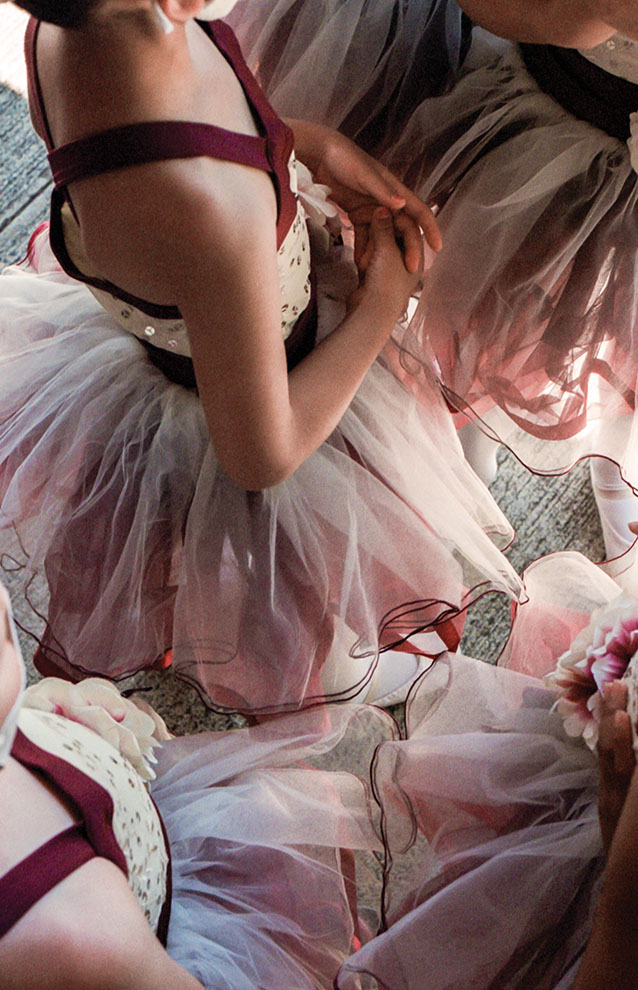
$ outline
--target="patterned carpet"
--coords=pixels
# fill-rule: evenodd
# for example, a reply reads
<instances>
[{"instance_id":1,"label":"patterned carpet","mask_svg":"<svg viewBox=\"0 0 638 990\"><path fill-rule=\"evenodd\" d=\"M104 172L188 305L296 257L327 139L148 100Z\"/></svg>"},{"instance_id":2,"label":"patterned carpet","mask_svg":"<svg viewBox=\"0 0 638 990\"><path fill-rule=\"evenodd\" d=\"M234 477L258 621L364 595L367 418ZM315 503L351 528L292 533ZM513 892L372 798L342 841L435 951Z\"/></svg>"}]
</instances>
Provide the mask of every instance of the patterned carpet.
<instances>
[{"instance_id":1,"label":"patterned carpet","mask_svg":"<svg viewBox=\"0 0 638 990\"><path fill-rule=\"evenodd\" d=\"M519 572L536 557L565 548L580 550L594 560L601 559L603 550L599 524L589 484L587 465L579 465L565 478L545 479L531 475L503 450L498 477L492 488L492 493L517 530L517 539L507 554ZM10 263L22 257L30 232L46 217L50 189L48 168L42 145L32 132L24 99L7 87L0 87L0 139L2 150L0 161L0 264ZM149 698L177 731L184 732L240 724L240 719L227 719L209 714L193 692L165 674L140 676L139 682L153 685ZM494 662L507 636L509 621L509 603L495 594L482 600L469 616L463 643L464 652ZM0 533L0 554L16 553L16 547L10 534ZM39 586L32 589L33 602L42 609L46 600L46 588ZM33 653L33 642L25 639L23 645L27 658ZM23 617L23 606L16 600L17 618Z\"/></svg>"}]
</instances>

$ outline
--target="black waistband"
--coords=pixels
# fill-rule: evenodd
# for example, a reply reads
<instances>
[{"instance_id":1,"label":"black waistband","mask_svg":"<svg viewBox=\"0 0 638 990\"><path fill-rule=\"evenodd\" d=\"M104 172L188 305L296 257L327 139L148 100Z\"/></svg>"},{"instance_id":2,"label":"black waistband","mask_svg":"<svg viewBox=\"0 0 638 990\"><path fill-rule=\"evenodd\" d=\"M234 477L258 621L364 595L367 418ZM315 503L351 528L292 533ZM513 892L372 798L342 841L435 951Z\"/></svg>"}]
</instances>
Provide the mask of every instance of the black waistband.
<instances>
[{"instance_id":1,"label":"black waistband","mask_svg":"<svg viewBox=\"0 0 638 990\"><path fill-rule=\"evenodd\" d=\"M638 110L638 85L611 74L593 64L575 50L545 45L520 44L520 50L527 69L544 92L551 96L573 115L603 130L611 136L624 141L630 136L629 114Z\"/></svg>"},{"instance_id":2,"label":"black waistband","mask_svg":"<svg viewBox=\"0 0 638 990\"><path fill-rule=\"evenodd\" d=\"M311 352L315 344L317 332L317 308L315 287L313 282L311 300L307 308L295 324L291 333L285 342L287 365L289 371ZM151 362L171 381L184 387L197 391L197 385L192 361L190 357L160 348L145 340L140 341L146 348Z\"/></svg>"}]
</instances>

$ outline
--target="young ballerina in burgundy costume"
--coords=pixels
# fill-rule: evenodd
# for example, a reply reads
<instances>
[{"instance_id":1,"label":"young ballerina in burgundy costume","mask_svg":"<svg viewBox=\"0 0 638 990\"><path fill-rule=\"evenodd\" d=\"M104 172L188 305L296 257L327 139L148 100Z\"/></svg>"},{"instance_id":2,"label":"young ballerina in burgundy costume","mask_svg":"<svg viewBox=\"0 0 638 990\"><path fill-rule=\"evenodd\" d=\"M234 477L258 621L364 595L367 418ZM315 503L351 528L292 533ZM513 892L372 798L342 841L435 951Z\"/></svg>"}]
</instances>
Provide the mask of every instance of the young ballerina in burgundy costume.
<instances>
[{"instance_id":1,"label":"young ballerina in burgundy costume","mask_svg":"<svg viewBox=\"0 0 638 990\"><path fill-rule=\"evenodd\" d=\"M403 343L410 372L418 359L436 370L450 403L482 426L480 434L466 427L462 438L474 466L485 480L495 477L497 438L507 443L527 466L541 473L565 472L582 456L592 455L593 480L609 558L623 552L632 540L627 523L638 518L638 502L619 474L638 488L638 433L635 426L638 299L636 209L638 190L638 19L635 5L623 0L549 0L539 3L461 0L465 12L491 32L521 42L518 46L477 30L457 81L447 93L423 100L400 131L383 135L384 163L435 209L445 246L425 273L420 308ZM311 98L299 82L330 37L330 16L336 32L343 5L324 4L324 38L315 37L311 24L323 21L311 1L266 0L262 3L243 2L231 15L249 64L265 76L269 94L280 112L314 116ZM320 103L321 119L355 134L359 125L343 100L332 100L328 116ZM448 25L459 18L455 0L436 5L438 22ZM422 9L424 18L432 5L414 0L406 6Z\"/></svg>"},{"instance_id":2,"label":"young ballerina in burgundy costume","mask_svg":"<svg viewBox=\"0 0 638 990\"><path fill-rule=\"evenodd\" d=\"M442 655L416 685L408 706L408 739L399 740L390 716L370 705L333 705L277 718L258 728L170 739L148 710L140 711L108 682L92 678L77 686L49 677L20 696L22 673L3 594L0 677L0 981L6 990L63 986L135 990L165 986L213 990L375 988L588 990L608 985L627 990L635 986L638 789L626 692L617 680L606 697L599 726L599 763L582 741L565 735L554 691L528 671L548 671L598 605L605 609L584 637L598 652L571 644L588 686L568 702L590 730L593 714L584 702L597 691L589 670L595 661L604 682L618 675L637 650L638 600L621 600L615 582L576 554L564 554L539 562L528 576L531 601L517 617L507 670L458 655ZM384 907L386 930L373 939L360 914L380 898L374 879L363 890L352 860L382 849L381 836L390 855ZM150 788L153 804L144 785L153 734L162 736ZM372 775L381 821L367 783L373 753Z\"/></svg>"},{"instance_id":3,"label":"young ballerina in burgundy costume","mask_svg":"<svg viewBox=\"0 0 638 990\"><path fill-rule=\"evenodd\" d=\"M353 852L379 849L361 763L357 777L344 766L344 755L355 771L357 751L369 759L370 747L393 735L392 719L376 707L345 705L284 717L265 727L171 739L155 717L121 697L114 685L96 678L77 686L49 677L23 692L24 668L11 629L6 595L0 587L0 984L4 990L44 990L53 987L99 990L196 990L270 990L275 987L315 990L331 988L339 967L366 934L356 912ZM152 767L148 760L159 727L163 729ZM318 769L324 758L331 770Z\"/></svg>"},{"instance_id":4,"label":"young ballerina in burgundy costume","mask_svg":"<svg viewBox=\"0 0 638 990\"><path fill-rule=\"evenodd\" d=\"M362 696L388 701L404 695L419 666L409 653L377 654L417 629L437 628L448 646L458 641L457 612L490 587L518 596L521 583L497 547L511 538L510 527L466 463L435 380L415 398L402 382L397 349L388 343L421 276L421 225L432 248L441 244L429 209L386 170L341 136L323 126L278 118L248 71L231 30L222 21L199 22L203 0L97 0L82 4L22 4L53 22L30 22L26 43L33 120L47 146L55 183L50 226L32 237L27 261L0 278L0 523L17 529L27 555L25 578L44 570L51 596L39 657L41 671L118 676L166 660L220 708L266 713L326 699ZM293 155L293 147L353 223L358 272L349 249L334 243L321 221L335 211ZM405 43L405 31L370 36L365 56L392 90L398 67L386 57ZM360 106L377 97L375 70L352 87ZM395 4L377 0L369 8L387 20Z\"/></svg>"}]
</instances>

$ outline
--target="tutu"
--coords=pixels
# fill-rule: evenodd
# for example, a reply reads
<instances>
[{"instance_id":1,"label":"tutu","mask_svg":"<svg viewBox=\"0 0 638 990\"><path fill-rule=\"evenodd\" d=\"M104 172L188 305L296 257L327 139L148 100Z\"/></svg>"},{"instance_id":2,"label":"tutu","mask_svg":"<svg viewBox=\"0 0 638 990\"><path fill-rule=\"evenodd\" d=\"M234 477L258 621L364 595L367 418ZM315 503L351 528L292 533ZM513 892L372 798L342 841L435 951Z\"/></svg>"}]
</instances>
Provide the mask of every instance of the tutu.
<instances>
[{"instance_id":1,"label":"tutu","mask_svg":"<svg viewBox=\"0 0 638 990\"><path fill-rule=\"evenodd\" d=\"M188 737L163 744L151 792L164 821L171 852L173 889L167 947L170 955L211 990L229 986L236 990L277 987L313 990L332 987L339 966L369 935L370 914L366 921L357 914L355 886L355 853L357 857L356 884L365 886L366 859L380 848L371 796L361 779L375 744L392 737L397 726L378 709L360 706L337 706L275 720L265 727ZM373 901L379 884L371 877L369 889Z\"/></svg>"},{"instance_id":2,"label":"tutu","mask_svg":"<svg viewBox=\"0 0 638 990\"><path fill-rule=\"evenodd\" d=\"M635 266L637 180L626 143L569 113L534 81L516 47L475 28L472 48L452 89L444 93L440 75L436 84L412 91L400 109L412 112L408 120L384 133L382 161L435 208L445 246L426 273L419 308L406 334L394 336L409 376L420 361L436 370L449 403L467 414L492 437L507 443L530 468L542 473L566 472L580 457L598 453L619 463L627 480L638 485L634 417L636 378L635 329L638 301ZM266 60L265 82L276 107L293 116L313 112L302 80L307 61L316 56L307 22L312 16L324 30L346 12L337 4L308 5L297 17L293 39ZM407 17L420 18L430 31L428 48L412 52L424 72L437 65L444 37L448 53L448 84L458 71L465 48L456 3L407 5ZM366 59L352 50L347 60L347 83L334 98L328 85L324 98L337 106L321 104L322 94L311 93L319 115L361 139L348 116L348 93L357 100L365 79L376 79L380 42ZM258 74L265 37L278 38L278 23L285 23L284 0L267 0L266 4L242 5L232 14ZM637 109L636 87L616 79L597 69L605 90L587 94L586 104L600 101L598 117L609 124L620 98ZM332 69L320 63L327 79L342 71L338 57ZM305 56L295 50L294 39L305 31ZM397 40L397 51L407 60L409 50ZM257 42L252 40L252 22L262 31ZM368 29L362 13L360 33Z\"/></svg>"},{"instance_id":3,"label":"tutu","mask_svg":"<svg viewBox=\"0 0 638 990\"><path fill-rule=\"evenodd\" d=\"M598 453L617 462L632 485L638 480L633 418L635 396L637 284L635 263L637 180L625 142L566 112L552 97L539 89L517 49L476 31L474 49L454 90L419 107L386 161L436 207L445 247L427 272L411 339L405 342L406 349L418 357L418 340L428 339L422 352L436 369L449 402L475 420L489 434L506 443L527 466L542 473L563 473L582 457Z\"/></svg>"},{"instance_id":4,"label":"tutu","mask_svg":"<svg viewBox=\"0 0 638 990\"><path fill-rule=\"evenodd\" d=\"M524 574L529 601L518 608L505 666L496 667L459 655L440 657L414 687L406 711L407 741L390 741L378 749L373 766L373 784L382 810L387 869L383 930L343 966L337 984L340 988L416 988L425 985L436 990L524 990L564 990L571 986L590 932L604 861L597 809L598 765L595 754L580 740L567 735L555 704L557 696L539 677L549 672L598 608L606 607L626 589L635 590L635 565L618 578L624 586L577 553L557 553L537 562Z\"/></svg>"},{"instance_id":5,"label":"tutu","mask_svg":"<svg viewBox=\"0 0 638 990\"><path fill-rule=\"evenodd\" d=\"M426 96L438 93L454 78L469 46L471 23L454 1L438 0L405 4L396 0L332 0L312 3L307 0L268 0L264 4L241 0L227 18L239 40L245 57L279 113L336 127L368 149L381 146L395 139L409 114ZM310 78L319 82L317 86L308 86Z\"/></svg>"},{"instance_id":6,"label":"tutu","mask_svg":"<svg viewBox=\"0 0 638 990\"><path fill-rule=\"evenodd\" d=\"M458 644L462 612L479 594L497 588L517 598L521 582L499 550L513 538L510 526L466 464L435 378L421 381L417 398L402 381L392 345L374 364L334 433L286 482L261 492L240 491L220 469L210 444L204 414L195 390L170 381L150 362L146 350L101 309L84 286L61 273L43 228L32 239L26 265L7 270L0 282L0 525L16 528L26 553L23 575L25 588L33 575L44 571L51 594L39 655L39 669L77 678L93 672L117 678L149 666L169 663L217 708L267 714L332 698L346 700L364 692L373 675L379 650L399 643L414 631L436 628L448 648ZM311 246L318 311L318 341L340 323L357 278L349 248ZM385 52L383 80L394 89L401 83L392 53L406 45L414 15L392 19L395 3L369 4L371 42ZM51 239L65 268L66 236L62 215L54 209ZM433 21L461 46L461 17L457 9L456 31L437 15ZM32 86L37 88L34 32L30 43ZM362 49L363 39L356 30L343 52ZM338 26L327 13L326 31ZM342 87L339 74L326 87ZM355 92L357 104L370 79ZM262 36L259 21L251 35Z\"/></svg>"},{"instance_id":7,"label":"tutu","mask_svg":"<svg viewBox=\"0 0 638 990\"><path fill-rule=\"evenodd\" d=\"M197 394L170 382L150 361L140 343L112 322L83 285L69 280L52 259L45 228L32 240L28 265L7 269L0 281L0 523L17 528L27 554L23 574L25 588L33 573L44 572L52 595L40 654L56 669L74 677L96 672L117 678L153 664L171 648L174 671L197 686L220 710L273 711L358 692L371 679L380 646L398 641L415 629L437 627L449 644L459 638L450 621L481 592L498 587L516 598L521 582L495 545L508 543L512 534L507 522L466 463L435 383L425 405L411 397L383 360L376 361L336 431L285 483L263 492L243 492L217 466ZM318 271L319 337L339 323L355 272L345 250L331 254ZM339 660L353 663L339 684Z\"/></svg>"},{"instance_id":8,"label":"tutu","mask_svg":"<svg viewBox=\"0 0 638 990\"><path fill-rule=\"evenodd\" d=\"M376 808L364 779L375 746L397 736L397 726L388 714L370 706L329 706L273 720L267 726L169 739L160 745L149 771L149 745L156 720L123 699L109 683L95 679L80 689L54 678L41 681L26 693L12 752L14 759L37 774L43 774L55 795L69 803L78 819L80 849L68 851L66 861L56 845L70 830L55 835L0 877L4 909L0 915L0 937L25 915L29 908L92 856L103 856L121 869L141 910L171 956L210 990L270 990L275 987L315 990L331 988L340 965L370 936L370 926L376 926L379 883L375 860L381 849ZM152 777L151 798L139 774ZM369 902L365 913L356 902Z\"/></svg>"}]
</instances>

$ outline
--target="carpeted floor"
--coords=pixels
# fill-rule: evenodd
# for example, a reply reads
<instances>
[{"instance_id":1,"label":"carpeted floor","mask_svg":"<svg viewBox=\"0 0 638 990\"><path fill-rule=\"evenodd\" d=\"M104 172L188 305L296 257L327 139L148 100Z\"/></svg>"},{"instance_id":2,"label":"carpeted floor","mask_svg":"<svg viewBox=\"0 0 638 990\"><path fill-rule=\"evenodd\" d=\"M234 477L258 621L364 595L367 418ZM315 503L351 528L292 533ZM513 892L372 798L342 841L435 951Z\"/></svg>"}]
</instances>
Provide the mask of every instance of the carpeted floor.
<instances>
[{"instance_id":1,"label":"carpeted floor","mask_svg":"<svg viewBox=\"0 0 638 990\"><path fill-rule=\"evenodd\" d=\"M580 550L594 560L601 559L603 552L602 540L585 463L576 467L567 477L551 479L536 478L521 467L510 454L503 451L497 480L492 487L493 494L517 530L517 538L508 555L519 572L536 557L565 548ZM32 132L24 99L7 87L0 87L0 140L2 148L0 163L0 264L12 263L23 255L29 235L36 225L46 218L50 188L48 168L42 145ZM170 674L138 676L136 683L150 686L149 699L177 732L190 732L205 728L220 728L241 724L241 719L216 716L207 711L193 691L175 680ZM494 662L507 636L509 620L509 602L493 594L485 599L469 614L463 644L464 652ZM10 556L20 556L12 533L0 532L0 554L6 566L10 567ZM43 584L31 589L33 603L41 610L46 605L46 590ZM14 595L18 620L26 619L23 603ZM27 659L33 653L33 641L24 638L23 646ZM3 577L10 590L15 583L10 575Z\"/></svg>"}]
</instances>

